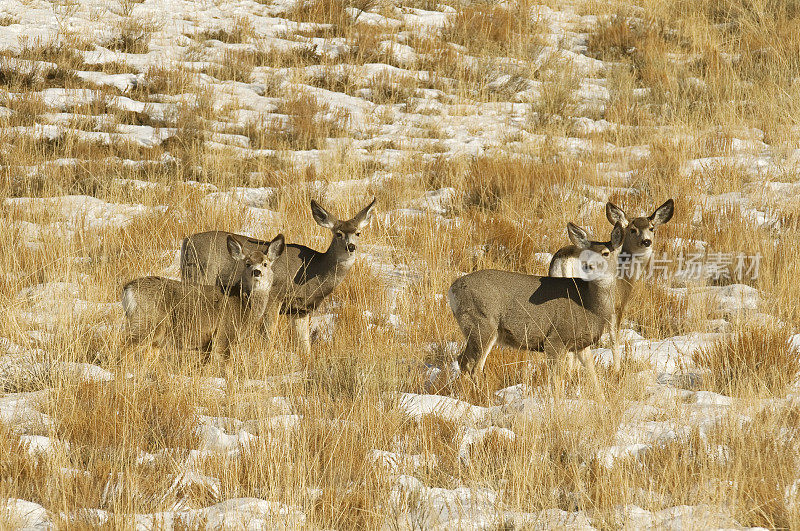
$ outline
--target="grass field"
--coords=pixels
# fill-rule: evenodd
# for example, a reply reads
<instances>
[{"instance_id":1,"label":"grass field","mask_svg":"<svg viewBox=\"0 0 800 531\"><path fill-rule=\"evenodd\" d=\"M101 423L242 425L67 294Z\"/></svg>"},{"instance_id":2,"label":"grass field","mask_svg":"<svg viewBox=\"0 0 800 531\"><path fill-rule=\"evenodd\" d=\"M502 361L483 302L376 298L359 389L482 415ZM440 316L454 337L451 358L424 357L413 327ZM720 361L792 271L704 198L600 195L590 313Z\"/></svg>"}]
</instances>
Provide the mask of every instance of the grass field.
<instances>
[{"instance_id":1,"label":"grass field","mask_svg":"<svg viewBox=\"0 0 800 531\"><path fill-rule=\"evenodd\" d=\"M462 529L800 527L800 335L800 281L800 1L776 0L496 3L412 0L143 0L0 0L0 252L0 528L167 528ZM654 248L663 268L636 289L623 324L625 358L620 373L609 368L610 352L604 343L593 350L607 401L596 401L584 371L565 377L563 396L552 396L541 354L496 347L479 382L461 378L437 390L428 384L464 345L444 295L454 278L477 269L493 268L545 275L551 254L567 243L566 223L573 221L604 241L611 230L603 209L610 200L632 215L648 215L668 198L675 198L675 217L656 232ZM268 240L283 231L287 241L325 250L331 234L313 223L309 203L312 197L343 219L353 215L374 196L379 202L351 272L312 320L313 357L303 360L281 319L270 336L244 336L227 364L203 363L198 353L144 355L125 346L120 290L132 278L153 274L177 278L180 239L195 232L219 228Z\"/></svg>"}]
</instances>

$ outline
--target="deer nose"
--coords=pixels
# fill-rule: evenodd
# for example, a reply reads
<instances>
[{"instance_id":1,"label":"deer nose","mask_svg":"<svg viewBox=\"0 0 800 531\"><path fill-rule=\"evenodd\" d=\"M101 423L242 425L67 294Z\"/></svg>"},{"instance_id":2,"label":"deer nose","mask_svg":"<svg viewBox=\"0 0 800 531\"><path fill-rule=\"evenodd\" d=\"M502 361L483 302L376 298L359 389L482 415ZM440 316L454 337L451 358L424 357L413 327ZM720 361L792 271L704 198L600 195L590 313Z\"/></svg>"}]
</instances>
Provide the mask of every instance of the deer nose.
<instances>
[{"instance_id":1,"label":"deer nose","mask_svg":"<svg viewBox=\"0 0 800 531\"><path fill-rule=\"evenodd\" d=\"M355 244L350 243L348 244L347 245L347 250L350 252L354 252L356 248Z\"/></svg>"},{"instance_id":2,"label":"deer nose","mask_svg":"<svg viewBox=\"0 0 800 531\"><path fill-rule=\"evenodd\" d=\"M652 244L652 240L648 239L646 239L642 241L642 245L646 247L650 247Z\"/></svg>"},{"instance_id":3,"label":"deer nose","mask_svg":"<svg viewBox=\"0 0 800 531\"><path fill-rule=\"evenodd\" d=\"M260 270L256 269L254 270L253 271L253 275L254 277L258 277L262 274Z\"/></svg>"}]
</instances>

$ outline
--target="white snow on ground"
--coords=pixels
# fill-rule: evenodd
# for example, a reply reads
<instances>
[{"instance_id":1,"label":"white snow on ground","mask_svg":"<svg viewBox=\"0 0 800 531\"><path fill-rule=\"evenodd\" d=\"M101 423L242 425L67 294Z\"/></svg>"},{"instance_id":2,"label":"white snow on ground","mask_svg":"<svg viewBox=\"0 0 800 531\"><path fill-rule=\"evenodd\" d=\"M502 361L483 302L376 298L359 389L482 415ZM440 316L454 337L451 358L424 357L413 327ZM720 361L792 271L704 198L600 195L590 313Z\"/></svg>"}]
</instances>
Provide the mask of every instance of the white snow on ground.
<instances>
[{"instance_id":1,"label":"white snow on ground","mask_svg":"<svg viewBox=\"0 0 800 531\"><path fill-rule=\"evenodd\" d=\"M697 333L685 336L676 336L663 340L627 339L627 352L631 359L647 362L658 372L672 374L679 370L692 365L691 354L696 350L712 343L720 338L720 334L710 334ZM610 365L614 359L611 350L607 348L599 348L594 351L604 365Z\"/></svg>"},{"instance_id":2,"label":"white snow on ground","mask_svg":"<svg viewBox=\"0 0 800 531\"><path fill-rule=\"evenodd\" d=\"M249 446L255 437L251 434L243 429L234 434L228 434L221 428L208 424L201 424L197 430L200 440L199 448L202 450L208 450L232 456L239 455L245 447Z\"/></svg>"},{"instance_id":3,"label":"white snow on ground","mask_svg":"<svg viewBox=\"0 0 800 531\"><path fill-rule=\"evenodd\" d=\"M622 520L627 522L627 529L665 529L674 530L712 528L740 528L739 524L730 516L716 508L705 506L676 506L656 512L652 512L636 506L627 506L618 508L618 513Z\"/></svg>"},{"instance_id":4,"label":"white snow on ground","mask_svg":"<svg viewBox=\"0 0 800 531\"><path fill-rule=\"evenodd\" d=\"M144 530L169 529L185 526L191 528L211 530L222 529L301 529L305 523L305 516L298 508L271 501L254 498L236 498L226 500L215 505L199 509L176 511L168 511L157 513L135 515L135 528ZM87 509L67 516L67 520L77 524L101 526L112 521L112 514L100 509Z\"/></svg>"},{"instance_id":5,"label":"white snow on ground","mask_svg":"<svg viewBox=\"0 0 800 531\"><path fill-rule=\"evenodd\" d=\"M43 244L43 240L49 237L75 238L77 234L94 229L121 227L130 223L138 216L166 211L166 207L153 208L138 204L113 204L90 196L63 196L48 198L6 198L2 205L14 212L24 212L30 214L50 217L55 221L39 224L23 221L15 221L15 227L27 246L38 247Z\"/></svg>"},{"instance_id":6,"label":"white snow on ground","mask_svg":"<svg viewBox=\"0 0 800 531\"><path fill-rule=\"evenodd\" d=\"M51 331L64 321L79 317L88 312L95 316L106 316L116 313L120 306L116 303L101 303L79 299L80 285L76 283L52 282L26 288L18 293L15 301L18 307L17 317L28 325L42 330Z\"/></svg>"},{"instance_id":7,"label":"white snow on ground","mask_svg":"<svg viewBox=\"0 0 800 531\"><path fill-rule=\"evenodd\" d=\"M0 398L0 422L8 426L12 426L21 431L27 433L46 433L52 426L52 419L47 415L38 410L39 401L45 392L41 391L40 392L6 393Z\"/></svg>"},{"instance_id":8,"label":"white snow on ground","mask_svg":"<svg viewBox=\"0 0 800 531\"><path fill-rule=\"evenodd\" d=\"M611 98L603 71L610 65L585 55L585 29L597 19L540 5L531 8L547 29L542 50L532 66L508 57L498 63L509 69L536 68L557 57L569 60L583 77L575 87L576 109L588 115L571 119L572 137L539 134L526 125L545 88L541 81L497 71L484 88L495 95L509 90L507 101L483 102L454 92L457 81L415 69L423 54L409 45L409 32L438 32L454 14L453 7L441 4L424 9L399 5L381 12L349 10L362 23L387 29L387 36L376 45L394 62L336 67L337 76L350 72L361 85L349 95L308 84L332 76L334 69L317 65L294 68L256 67L248 83L218 79L207 73L195 73L212 95L219 121L207 124L206 146L233 152L243 159L274 158L313 168L323 177L276 186L219 188L195 181L170 186L193 190L206 205L241 207L244 217L239 232L256 237L282 229L286 221L276 210L285 194L318 194L334 204L363 194L366 189L383 190L391 180L391 167L413 155L430 162L433 151L448 156L529 153L532 146L549 145L563 155L637 160L650 154L648 146L616 146L600 139L602 133L630 127L595 118ZM183 106L197 103L194 94L157 95L143 102L135 91L151 83L150 67L181 64L194 72L224 63L226 50L256 50L252 43L208 42L202 60L185 60L196 44L189 35L229 27L235 15L247 17L263 43L272 51L310 50L331 60L347 55L352 47L341 39L309 36L319 25L287 20L297 1L219 3L172 0L133 2L131 17L154 22L149 52L135 55L100 46L114 36L121 16L100 0L81 1L65 20L50 3L0 0L0 12L17 16L20 22L0 27L0 51L20 52L20 36L45 42L66 28L92 37L98 45L78 52L87 65L74 73L86 89L45 88L38 95L47 112L33 125L5 126L18 111L0 106L1 146L16 137L55 142L71 139L105 145L126 141L142 147L158 146L178 134L179 122L164 126ZM647 384L645 396L629 403L609 443L592 454L607 468L622 458L637 458L664 444L684 441L694 432L705 434L724 419L751 420L732 398L694 388L704 375L692 363L692 353L722 337L720 333L693 333L654 340L625 329L626 356L646 367L636 376ZM412 474L440 466L436 455L372 449L367 461L394 477L386 510L397 519L386 527L404 529L515 528L536 529L593 529L591 514L553 508L538 512L509 511L498 492L478 487L430 488ZM115 375L94 364L65 362L43 341L30 347L0 337L0 422L18 432L21 447L37 457L67 451L68 444L51 437L53 421L40 408L55 380L111 381ZM582 396L556 401L524 383L495 392L495 405L485 407L438 394L387 393L408 420L418 422L431 414L459 426L453 443L461 466L470 468L473 449L489 438L515 443L514 420L543 418L555 408L570 417L597 403ZM768 205L796 197L800 184L778 180L788 169L800 167L800 149L780 157L767 145L762 130L737 131L726 154L688 160L678 170L703 182L705 173L732 165L756 179L739 192L701 198L704 206L732 206L763 231L779 230L783 221L772 213ZM166 207L116 203L82 194L48 198L8 197L1 204L14 220L9 228L31 249L40 249L53 238L74 239L89 230L121 229L139 217L166 212ZM287 397L274 397L265 405L272 413L266 423L201 415L196 428L199 441L170 487L175 491L198 487L216 500L221 494L220 480L197 471L196 462L209 455L237 459L263 440L288 453L286 435L299 431L306 421ZM347 138L332 138L317 149L286 151L257 147L238 128L251 122L289 125L281 100L272 96L275 84L293 91L303 90L335 112L347 112ZM233 498L202 508L135 515L136 528L302 528L307 522L301 508L256 498ZM31 338L47 338L63 319L80 319L83 314L117 316L120 305L89 300L86 278L70 282L43 281L18 291L8 312ZM754 287L742 284L697 287L678 277L668 289L695 306L707 306L723 331L742 319L770 319L768 304ZM367 316L402 335L411 325L397 312L398 299L423 278L427 264L406 260L400 263L390 246L364 245L360 261L385 282L390 302L383 315ZM616 509L624 529L740 528L721 507L677 506L653 512L630 504ZM459 227L458 209L464 198L457 189L446 187L424 192L377 216L381 226L410 227L420 223ZM597 164L600 185L584 189L580 217L597 212L614 193L635 193L635 175L621 164ZM17 499L0 500L0 518L24 529L51 529L55 517L35 502ZM369 83L385 77L440 84L435 88L415 88L405 104L375 104ZM334 158L389 167L365 179L326 180L325 162ZM424 393L440 392L458 377L458 365L418 368L424 375ZM48 61L2 58L1 67L42 80L59 65ZM101 509L87 509L60 516L77 524L107 525L115 515ZM107 165L142 170L176 164L169 153L156 160L106 159ZM307 377L305 373L290 373L270 380L245 382L247 389L270 390ZM174 189L148 180L114 178L115 185L137 191L169 192ZM333 313L315 316L313 326L319 340L326 341L336 328ZM19 176L34 176L49 165L80 166L84 160L62 159L14 169ZM87 118L76 109L102 103L105 109L86 131L73 125L76 118ZM203 393L225 399L225 380L204 381ZM681 238L671 243L675 249L707 250L708 242ZM132 71L114 74L90 70L93 65L125 63ZM120 123L116 113L135 113L157 125ZM139 456L142 463L176 459L167 451ZM611 364L611 350L600 347L592 350L601 365ZM451 46L464 64L479 64L462 46ZM533 258L545 268L551 256L544 247ZM799 481L786 491L787 498L796 499ZM27 95L9 94L9 108ZM175 261L161 274L178 275ZM800 333L792 342L800 350Z\"/></svg>"},{"instance_id":9,"label":"white snow on ground","mask_svg":"<svg viewBox=\"0 0 800 531\"><path fill-rule=\"evenodd\" d=\"M404 529L445 529L459 526L461 522L468 522L471 527L481 529L497 525L499 506L497 493L489 489L473 489L462 487L450 490L448 489L427 487L414 477L405 475L397 478L391 492L389 500L391 514L394 514L396 518L387 529L395 528Z\"/></svg>"},{"instance_id":10,"label":"white snow on ground","mask_svg":"<svg viewBox=\"0 0 800 531\"><path fill-rule=\"evenodd\" d=\"M24 500L11 498L0 503L0 513L6 522L20 529L33 530L51 528L51 523L48 514L45 508L38 504Z\"/></svg>"},{"instance_id":11,"label":"white snow on ground","mask_svg":"<svg viewBox=\"0 0 800 531\"><path fill-rule=\"evenodd\" d=\"M426 415L435 415L454 422L464 421L474 423L484 418L489 412L488 408L472 405L466 402L445 396L435 395L420 395L409 393L403 393L400 398L399 406L411 419L420 420Z\"/></svg>"}]
</instances>

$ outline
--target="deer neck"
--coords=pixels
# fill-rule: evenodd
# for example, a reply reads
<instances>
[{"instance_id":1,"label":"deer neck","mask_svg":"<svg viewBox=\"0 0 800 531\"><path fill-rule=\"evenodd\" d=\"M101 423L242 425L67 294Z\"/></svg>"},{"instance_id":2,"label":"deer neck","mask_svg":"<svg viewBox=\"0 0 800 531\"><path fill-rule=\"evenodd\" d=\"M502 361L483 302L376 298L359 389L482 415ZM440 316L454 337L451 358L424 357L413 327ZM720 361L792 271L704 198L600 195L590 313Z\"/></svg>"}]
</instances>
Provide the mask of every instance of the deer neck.
<instances>
[{"instance_id":1,"label":"deer neck","mask_svg":"<svg viewBox=\"0 0 800 531\"><path fill-rule=\"evenodd\" d=\"M631 296L637 284L647 275L652 257L652 250L648 250L642 253L634 254L628 251L624 247L618 258L621 267L616 280L615 293L615 304L618 315L621 315Z\"/></svg>"},{"instance_id":2,"label":"deer neck","mask_svg":"<svg viewBox=\"0 0 800 531\"><path fill-rule=\"evenodd\" d=\"M246 315L247 319L251 321L256 321L262 318L267 309L269 298L269 291L259 290L255 290L250 293L245 303Z\"/></svg>"},{"instance_id":3,"label":"deer neck","mask_svg":"<svg viewBox=\"0 0 800 531\"><path fill-rule=\"evenodd\" d=\"M591 280L577 282L580 294L581 305L588 311L604 320L609 320L614 312L614 302L615 280L612 276L607 278L598 278Z\"/></svg>"},{"instance_id":4,"label":"deer neck","mask_svg":"<svg viewBox=\"0 0 800 531\"><path fill-rule=\"evenodd\" d=\"M337 246L334 237L323 256L324 265L330 270L333 277L339 278L343 278L352 266L355 261L355 253L351 253Z\"/></svg>"}]
</instances>

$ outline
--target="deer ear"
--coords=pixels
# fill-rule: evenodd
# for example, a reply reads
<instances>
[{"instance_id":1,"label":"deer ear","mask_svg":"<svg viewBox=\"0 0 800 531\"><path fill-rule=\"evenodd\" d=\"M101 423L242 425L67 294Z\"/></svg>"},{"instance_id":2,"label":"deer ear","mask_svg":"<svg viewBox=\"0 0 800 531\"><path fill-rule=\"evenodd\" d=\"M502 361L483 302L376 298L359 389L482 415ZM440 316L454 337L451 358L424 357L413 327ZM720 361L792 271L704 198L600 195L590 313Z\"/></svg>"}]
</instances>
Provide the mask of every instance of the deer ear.
<instances>
[{"instance_id":1,"label":"deer ear","mask_svg":"<svg viewBox=\"0 0 800 531\"><path fill-rule=\"evenodd\" d=\"M269 245L267 253L268 258L272 261L276 260L280 256L282 255L285 249L285 239L282 233L276 236Z\"/></svg>"},{"instance_id":2,"label":"deer ear","mask_svg":"<svg viewBox=\"0 0 800 531\"><path fill-rule=\"evenodd\" d=\"M570 222L567 227L569 239L578 247L582 249L588 249L591 244L588 235L585 230Z\"/></svg>"},{"instance_id":3,"label":"deer ear","mask_svg":"<svg viewBox=\"0 0 800 531\"><path fill-rule=\"evenodd\" d=\"M351 221L355 223L359 230L363 229L370 222L376 202L376 198L372 198L374 199L363 209L357 214L353 217Z\"/></svg>"},{"instance_id":4,"label":"deer ear","mask_svg":"<svg viewBox=\"0 0 800 531\"><path fill-rule=\"evenodd\" d=\"M673 217L674 211L674 203L673 199L668 199L668 200L654 211L654 212L649 218L655 227L656 226L667 223Z\"/></svg>"},{"instance_id":5,"label":"deer ear","mask_svg":"<svg viewBox=\"0 0 800 531\"><path fill-rule=\"evenodd\" d=\"M624 238L624 232L623 225L619 222L617 222L614 227L611 234L611 246L612 250L616 250L622 245Z\"/></svg>"},{"instance_id":6,"label":"deer ear","mask_svg":"<svg viewBox=\"0 0 800 531\"><path fill-rule=\"evenodd\" d=\"M618 221L626 225L629 224L625 214L625 212L621 208L609 201L606 205L606 216L610 223L614 226Z\"/></svg>"},{"instance_id":7,"label":"deer ear","mask_svg":"<svg viewBox=\"0 0 800 531\"><path fill-rule=\"evenodd\" d=\"M230 255L234 260L238 260L240 261L245 259L241 244L232 237L233 236L228 235L227 240L227 248Z\"/></svg>"},{"instance_id":8,"label":"deer ear","mask_svg":"<svg viewBox=\"0 0 800 531\"><path fill-rule=\"evenodd\" d=\"M332 230L338 220L318 203L312 199L310 203L311 205L312 215L316 223L321 226Z\"/></svg>"}]
</instances>

